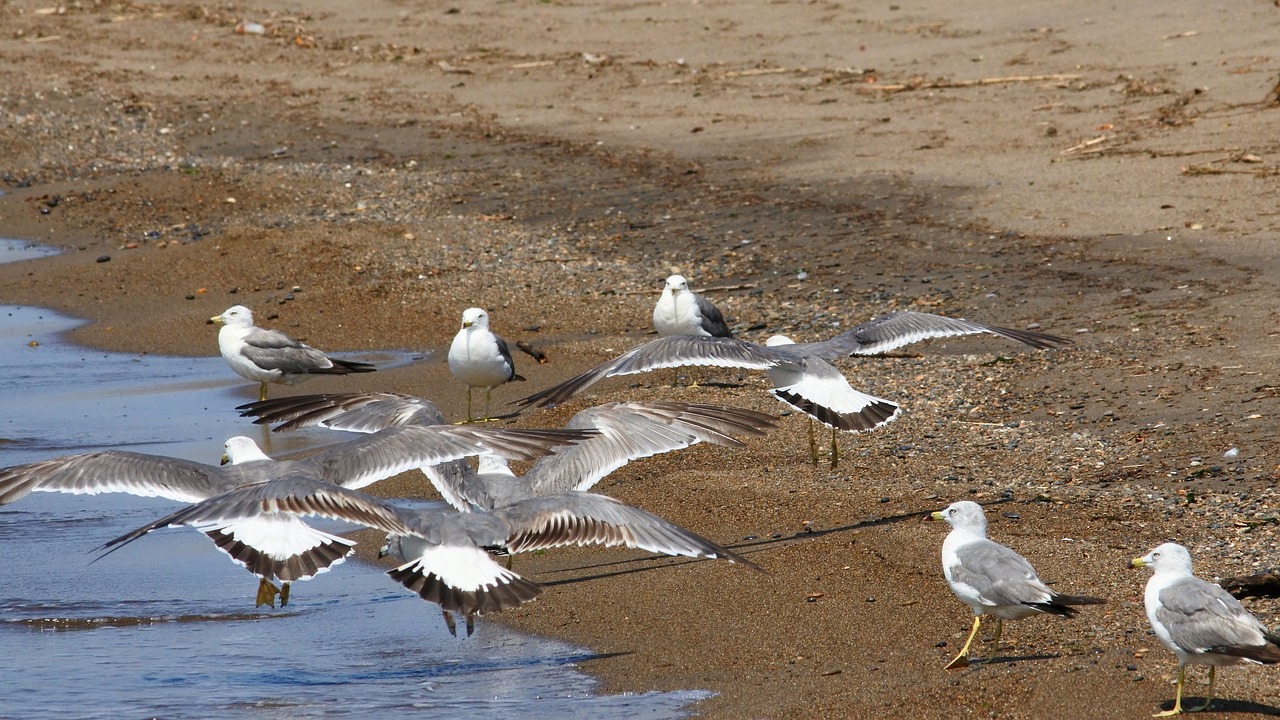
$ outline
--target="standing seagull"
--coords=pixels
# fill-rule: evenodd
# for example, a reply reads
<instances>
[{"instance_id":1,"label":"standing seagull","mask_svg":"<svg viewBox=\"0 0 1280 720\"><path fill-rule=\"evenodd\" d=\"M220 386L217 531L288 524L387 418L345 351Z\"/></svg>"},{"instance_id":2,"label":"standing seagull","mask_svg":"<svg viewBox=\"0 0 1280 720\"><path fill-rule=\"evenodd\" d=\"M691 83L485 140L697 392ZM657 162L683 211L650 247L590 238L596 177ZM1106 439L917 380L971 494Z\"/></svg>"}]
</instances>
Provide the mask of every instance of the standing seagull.
<instances>
[{"instance_id":1,"label":"standing seagull","mask_svg":"<svg viewBox=\"0 0 1280 720\"><path fill-rule=\"evenodd\" d=\"M703 538L644 511L604 496L582 493L531 499L491 512L463 514L440 508L409 510L371 496L302 475L288 475L275 480L239 487L174 513L100 546L111 552L153 530L182 523L202 527L250 522L267 518L318 516L350 521L381 530L392 536L387 549L408 561L387 574L424 599L440 604L451 632L456 632L452 612L464 613L469 635L476 615L516 607L537 597L545 588L497 565L488 552L490 548L512 553L569 545L623 545L665 554L702 558L721 558L759 570L753 563Z\"/></svg>"},{"instance_id":2,"label":"standing seagull","mask_svg":"<svg viewBox=\"0 0 1280 720\"><path fill-rule=\"evenodd\" d=\"M982 506L970 501L960 501L930 515L934 520L946 520L952 527L942 546L942 561L945 578L954 594L973 609L975 616L972 628L965 645L945 669L967 667L970 646L979 631L981 615L988 614L995 616L997 625L993 646L998 648L1005 619L1013 620L1044 613L1070 618L1077 612L1072 605L1103 604L1105 600L1092 597L1062 595L1048 588L1039 578L1030 563L1014 551L986 538L987 523Z\"/></svg>"},{"instance_id":3,"label":"standing seagull","mask_svg":"<svg viewBox=\"0 0 1280 720\"><path fill-rule=\"evenodd\" d=\"M265 455L251 439L237 435L224 445L230 465L215 466L172 457L112 450L71 455L0 469L0 505L12 503L35 491L86 494L124 492L143 497L162 497L182 502L201 501L240 486L292 476L309 477L330 485L359 488L411 469L493 451L517 459L530 459L546 453L550 447L586 437L590 432L444 426L393 427L352 441L328 446L303 459L276 461ZM352 542L314 529L291 517L263 517L244 522L200 528L226 553L261 578L257 604L272 604L277 591L287 604L289 581L311 577L350 554ZM270 580L279 579L285 587L278 590Z\"/></svg>"},{"instance_id":4,"label":"standing seagull","mask_svg":"<svg viewBox=\"0 0 1280 720\"><path fill-rule=\"evenodd\" d=\"M1280 637L1271 632L1222 587L1193 576L1190 552L1179 544L1165 543L1132 562L1133 567L1151 567L1155 572L1146 585L1144 600L1147 616L1156 635L1177 657L1179 666L1175 704L1171 710L1157 713L1155 718L1183 713L1181 703L1186 665L1191 664L1210 665L1208 690L1204 705L1186 710L1192 712L1207 710L1212 702L1216 666L1242 663L1273 664L1280 662Z\"/></svg>"},{"instance_id":5,"label":"standing seagull","mask_svg":"<svg viewBox=\"0 0 1280 720\"><path fill-rule=\"evenodd\" d=\"M218 336L220 354L235 372L245 378L260 383L260 401L267 398L269 383L297 384L316 374L341 375L376 371L375 367L367 363L336 359L291 338L283 333L254 326L252 311L238 304L211 318L210 322L223 324Z\"/></svg>"},{"instance_id":6,"label":"standing seagull","mask_svg":"<svg viewBox=\"0 0 1280 720\"><path fill-rule=\"evenodd\" d=\"M515 373L514 364L505 341L489 330L489 317L486 311L480 308L469 308L463 312L461 329L454 337L448 353L448 365L455 379L467 386L467 422L473 422L472 407L472 388L485 388L485 421L490 419L489 410L491 391L494 387L513 380L525 381L525 378Z\"/></svg>"},{"instance_id":7,"label":"standing seagull","mask_svg":"<svg viewBox=\"0 0 1280 720\"><path fill-rule=\"evenodd\" d=\"M676 274L668 277L661 295L653 311L653 325L659 336L688 335L721 337L728 338L733 336L720 311L713 303L690 290L687 281L683 276Z\"/></svg>"}]
</instances>

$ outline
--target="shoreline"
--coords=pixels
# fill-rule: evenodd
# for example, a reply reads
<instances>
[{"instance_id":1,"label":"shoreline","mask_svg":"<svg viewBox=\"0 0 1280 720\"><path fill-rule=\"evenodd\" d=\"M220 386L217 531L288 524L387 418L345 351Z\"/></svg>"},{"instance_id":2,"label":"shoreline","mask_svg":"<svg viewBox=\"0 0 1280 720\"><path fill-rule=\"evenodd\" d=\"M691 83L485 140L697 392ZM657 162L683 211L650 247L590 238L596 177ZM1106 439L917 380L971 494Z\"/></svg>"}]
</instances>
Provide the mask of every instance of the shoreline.
<instances>
[{"instance_id":1,"label":"shoreline","mask_svg":"<svg viewBox=\"0 0 1280 720\"><path fill-rule=\"evenodd\" d=\"M322 2L306 17L272 1L261 7L270 34L237 36L232 16L79 8L52 15L19 0L0 69L11 124L0 126L0 148L10 160L0 204L6 234L69 247L60 257L0 267L0 301L38 304L91 321L71 335L83 346L143 353L216 355L216 339L204 320L236 303L254 308L260 322L332 353L394 347L423 353L446 348L464 307L484 306L508 343L526 339L550 357L546 366L516 356L525 381L495 390L495 407L554 384L641 342L663 277L680 271L695 289L729 287L712 295L740 336L817 340L886 312L909 309L1070 336L1071 347L1042 353L983 338L958 338L840 364L854 387L903 405L902 417L872 434L842 436L840 468L809 465L805 421L770 398L760 375L693 370L606 380L560 408L520 417L519 425L561 427L575 411L607 400L671 399L737 405L778 415L777 429L737 450L703 447L629 464L596 488L741 552L770 572L765 576L719 561L634 560L619 551L565 550L516 559L519 571L552 585L539 601L492 620L591 649L602 692L703 688L720 693L695 708L703 718L1145 717L1171 704L1175 661L1149 633L1140 605L1144 577L1123 564L1167 539L1190 545L1201 577L1236 575L1275 565L1277 482L1274 303L1280 267L1267 173L1274 166L1264 85L1274 84L1274 7L1210 14L1188 0L1174 0L1159 12L1099 5L1035 7L1034 18L994 4L961 16L947 3L857 8L777 4L747 12L736 3L606 8L598 3L459 4L453 12ZM921 518L959 498L993 502L1009 497L992 516L991 537L1026 555L1046 581L1111 602L1064 623L1048 617L1012 623L998 658L956 673L942 670L972 621L942 580L937 553L947 531ZM291 389L291 393L391 390L428 396L457 418L463 392L437 359ZM1241 717L1272 712L1270 675L1255 668L1219 678L1223 706ZM1081 79L927 87L932 81L1065 74ZM1248 604L1265 622L1280 615L1276 600ZM425 492L398 478L385 492Z\"/></svg>"}]
</instances>

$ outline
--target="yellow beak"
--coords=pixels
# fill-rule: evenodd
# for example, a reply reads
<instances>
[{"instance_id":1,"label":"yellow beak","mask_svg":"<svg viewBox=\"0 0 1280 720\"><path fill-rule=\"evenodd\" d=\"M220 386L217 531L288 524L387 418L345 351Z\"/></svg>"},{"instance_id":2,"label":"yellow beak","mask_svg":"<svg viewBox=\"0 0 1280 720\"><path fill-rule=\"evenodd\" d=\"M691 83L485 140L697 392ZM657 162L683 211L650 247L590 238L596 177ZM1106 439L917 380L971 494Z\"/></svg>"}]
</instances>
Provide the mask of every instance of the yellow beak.
<instances>
[{"instance_id":1,"label":"yellow beak","mask_svg":"<svg viewBox=\"0 0 1280 720\"><path fill-rule=\"evenodd\" d=\"M1140 568L1148 566L1150 564L1142 557L1132 559L1130 565L1134 568Z\"/></svg>"},{"instance_id":2,"label":"yellow beak","mask_svg":"<svg viewBox=\"0 0 1280 720\"><path fill-rule=\"evenodd\" d=\"M945 518L943 511L936 511L931 513L929 517L934 520L944 520Z\"/></svg>"},{"instance_id":3,"label":"yellow beak","mask_svg":"<svg viewBox=\"0 0 1280 720\"><path fill-rule=\"evenodd\" d=\"M223 322L222 317L220 314L219 316L215 316L210 318L210 322L217 323L221 323Z\"/></svg>"}]
</instances>

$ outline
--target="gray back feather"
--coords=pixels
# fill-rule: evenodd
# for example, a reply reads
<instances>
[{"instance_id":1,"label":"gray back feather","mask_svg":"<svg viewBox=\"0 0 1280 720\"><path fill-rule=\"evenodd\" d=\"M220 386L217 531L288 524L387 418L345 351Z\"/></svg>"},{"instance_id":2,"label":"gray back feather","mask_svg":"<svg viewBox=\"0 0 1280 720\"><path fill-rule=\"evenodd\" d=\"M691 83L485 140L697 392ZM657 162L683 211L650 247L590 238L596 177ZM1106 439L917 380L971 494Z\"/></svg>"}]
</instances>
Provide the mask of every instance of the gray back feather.
<instances>
[{"instance_id":1,"label":"gray back feather","mask_svg":"<svg viewBox=\"0 0 1280 720\"><path fill-rule=\"evenodd\" d=\"M1003 606L1046 602L1053 594L1037 577L1035 570L1028 561L1011 549L989 540L984 539L962 545L956 553L960 563L950 568L952 580L973 586L990 604Z\"/></svg>"},{"instance_id":2,"label":"gray back feather","mask_svg":"<svg viewBox=\"0 0 1280 720\"><path fill-rule=\"evenodd\" d=\"M1241 648L1267 645L1267 629L1224 589L1217 585L1190 575L1159 592L1160 607L1156 611L1156 618L1169 632L1171 638L1176 645L1188 651L1204 651L1211 648Z\"/></svg>"}]
</instances>

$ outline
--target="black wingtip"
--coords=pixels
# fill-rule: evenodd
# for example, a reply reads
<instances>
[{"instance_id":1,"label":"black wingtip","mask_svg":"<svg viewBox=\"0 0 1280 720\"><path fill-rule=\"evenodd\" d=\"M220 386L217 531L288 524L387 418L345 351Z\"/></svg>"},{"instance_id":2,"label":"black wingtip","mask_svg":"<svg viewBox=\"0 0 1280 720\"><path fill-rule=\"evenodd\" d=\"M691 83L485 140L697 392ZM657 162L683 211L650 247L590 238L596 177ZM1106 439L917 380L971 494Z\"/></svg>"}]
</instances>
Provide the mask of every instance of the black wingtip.
<instances>
[{"instance_id":1,"label":"black wingtip","mask_svg":"<svg viewBox=\"0 0 1280 720\"><path fill-rule=\"evenodd\" d=\"M368 363L330 358L330 360L335 365L335 369L340 367L348 373L363 373L374 372L377 370L376 366Z\"/></svg>"},{"instance_id":2,"label":"black wingtip","mask_svg":"<svg viewBox=\"0 0 1280 720\"><path fill-rule=\"evenodd\" d=\"M900 406L892 402L877 400L855 413L840 414L826 407L813 402L801 396L783 389L775 388L771 392L781 400L832 428L845 432L861 432L874 429L894 419L900 410Z\"/></svg>"},{"instance_id":3,"label":"black wingtip","mask_svg":"<svg viewBox=\"0 0 1280 720\"><path fill-rule=\"evenodd\" d=\"M986 326L990 332L1041 350L1054 348L1074 343L1070 339L1036 331L1015 329L993 326Z\"/></svg>"},{"instance_id":4,"label":"black wingtip","mask_svg":"<svg viewBox=\"0 0 1280 720\"><path fill-rule=\"evenodd\" d=\"M446 611L461 613L465 615L479 615L517 607L535 599L546 590L542 585L513 574L505 578L503 582L474 591L460 589L449 585L435 573L425 572L415 562L391 570L387 573L391 578L417 594L424 600L438 604Z\"/></svg>"}]
</instances>

